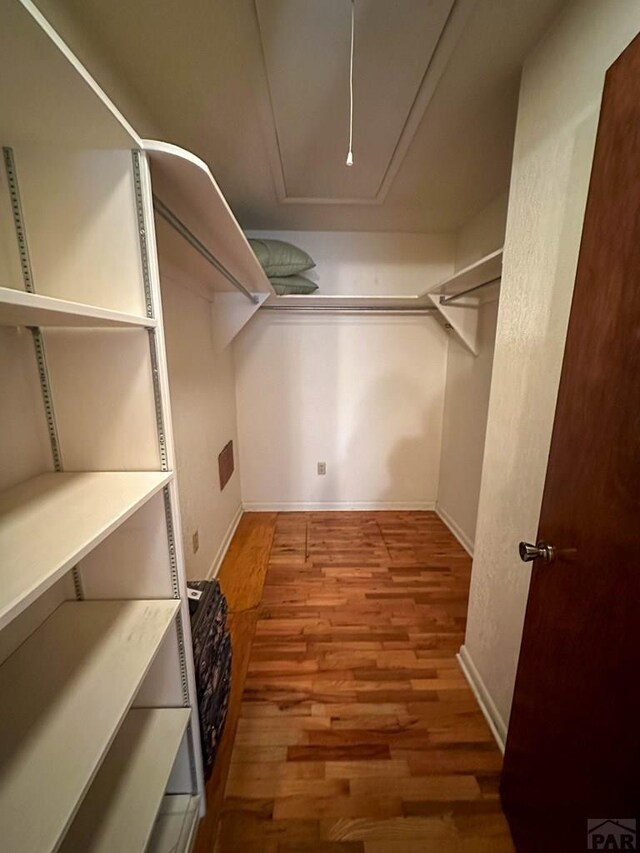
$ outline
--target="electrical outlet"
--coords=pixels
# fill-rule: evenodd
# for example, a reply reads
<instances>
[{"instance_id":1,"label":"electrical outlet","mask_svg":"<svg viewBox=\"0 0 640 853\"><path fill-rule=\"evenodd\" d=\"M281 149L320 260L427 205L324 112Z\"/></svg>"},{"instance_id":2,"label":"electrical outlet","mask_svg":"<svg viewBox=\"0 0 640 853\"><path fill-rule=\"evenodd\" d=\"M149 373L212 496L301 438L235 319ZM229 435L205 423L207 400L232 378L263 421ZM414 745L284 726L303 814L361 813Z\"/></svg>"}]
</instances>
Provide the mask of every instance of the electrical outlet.
<instances>
[{"instance_id":1,"label":"electrical outlet","mask_svg":"<svg viewBox=\"0 0 640 853\"><path fill-rule=\"evenodd\" d=\"M317 465L317 474L320 475L326 475L326 462L318 462Z\"/></svg>"},{"instance_id":2,"label":"electrical outlet","mask_svg":"<svg viewBox=\"0 0 640 853\"><path fill-rule=\"evenodd\" d=\"M199 549L199 531L197 530L193 533L192 540L192 546L193 552L195 555Z\"/></svg>"}]
</instances>

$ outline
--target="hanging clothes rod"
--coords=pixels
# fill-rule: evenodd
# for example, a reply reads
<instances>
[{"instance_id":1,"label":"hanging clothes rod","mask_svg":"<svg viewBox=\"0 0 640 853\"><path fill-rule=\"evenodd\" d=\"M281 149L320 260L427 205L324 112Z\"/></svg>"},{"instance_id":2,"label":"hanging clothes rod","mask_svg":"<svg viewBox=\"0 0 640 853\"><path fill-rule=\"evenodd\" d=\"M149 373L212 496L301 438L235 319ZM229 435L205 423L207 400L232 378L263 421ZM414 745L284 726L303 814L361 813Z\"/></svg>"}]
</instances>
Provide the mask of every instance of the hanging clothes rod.
<instances>
[{"instance_id":1,"label":"hanging clothes rod","mask_svg":"<svg viewBox=\"0 0 640 853\"><path fill-rule=\"evenodd\" d=\"M474 286L465 290L449 296L440 295L440 305L447 305L460 298L497 282L501 279L501 275L490 280Z\"/></svg>"},{"instance_id":2,"label":"hanging clothes rod","mask_svg":"<svg viewBox=\"0 0 640 853\"><path fill-rule=\"evenodd\" d=\"M404 316L422 316L434 313L437 309L428 307L424 308L402 308L366 306L292 306L267 305L263 304L259 310L283 312L315 313L332 314L362 314Z\"/></svg>"},{"instance_id":3,"label":"hanging clothes rod","mask_svg":"<svg viewBox=\"0 0 640 853\"><path fill-rule=\"evenodd\" d=\"M203 257L240 292L244 294L253 304L258 304L260 300L259 295L251 292L231 273L225 267L215 256L158 197L154 195L153 200L154 208L161 217L170 225Z\"/></svg>"}]
</instances>

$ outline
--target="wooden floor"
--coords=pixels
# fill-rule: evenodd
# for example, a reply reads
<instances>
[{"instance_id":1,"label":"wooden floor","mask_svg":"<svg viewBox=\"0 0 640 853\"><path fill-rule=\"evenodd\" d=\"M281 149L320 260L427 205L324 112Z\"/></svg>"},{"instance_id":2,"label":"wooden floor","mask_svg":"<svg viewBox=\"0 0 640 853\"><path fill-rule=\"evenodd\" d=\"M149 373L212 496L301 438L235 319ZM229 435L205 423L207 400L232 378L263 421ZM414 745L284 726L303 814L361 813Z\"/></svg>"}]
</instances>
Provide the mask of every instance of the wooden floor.
<instances>
[{"instance_id":1,"label":"wooden floor","mask_svg":"<svg viewBox=\"0 0 640 853\"><path fill-rule=\"evenodd\" d=\"M200 831L197 853L210 853L217 829L217 853L289 853L309 851L320 853L454 853L499 853L514 850L497 795L501 755L454 657L463 639L470 570L469 557L434 513L424 512L389 512L381 513L292 513L273 515L264 527L275 527L261 605L234 571L232 579L250 606L243 614L255 636L236 650L246 676L241 704L236 697L233 714L237 725L223 803L220 777L209 790L217 799L208 835ZM264 575L254 551L249 573L260 586ZM232 721L226 751L231 753Z\"/></svg>"}]
</instances>

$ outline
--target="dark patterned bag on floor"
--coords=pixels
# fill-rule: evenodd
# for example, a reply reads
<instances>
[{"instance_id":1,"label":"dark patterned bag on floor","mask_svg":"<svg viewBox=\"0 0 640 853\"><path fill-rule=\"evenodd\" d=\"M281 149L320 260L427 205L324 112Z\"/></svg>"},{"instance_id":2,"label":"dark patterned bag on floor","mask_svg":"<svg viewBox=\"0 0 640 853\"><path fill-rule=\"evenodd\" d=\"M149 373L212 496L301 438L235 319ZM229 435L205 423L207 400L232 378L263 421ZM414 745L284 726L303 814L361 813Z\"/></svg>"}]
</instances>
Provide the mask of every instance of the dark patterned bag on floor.
<instances>
[{"instance_id":1,"label":"dark patterned bag on floor","mask_svg":"<svg viewBox=\"0 0 640 853\"><path fill-rule=\"evenodd\" d=\"M230 696L232 651L230 635L226 628L227 603L217 580L209 581L188 581L188 590L202 593L198 601L190 597L189 601L201 734L204 769L207 779L211 772L224 726Z\"/></svg>"}]
</instances>

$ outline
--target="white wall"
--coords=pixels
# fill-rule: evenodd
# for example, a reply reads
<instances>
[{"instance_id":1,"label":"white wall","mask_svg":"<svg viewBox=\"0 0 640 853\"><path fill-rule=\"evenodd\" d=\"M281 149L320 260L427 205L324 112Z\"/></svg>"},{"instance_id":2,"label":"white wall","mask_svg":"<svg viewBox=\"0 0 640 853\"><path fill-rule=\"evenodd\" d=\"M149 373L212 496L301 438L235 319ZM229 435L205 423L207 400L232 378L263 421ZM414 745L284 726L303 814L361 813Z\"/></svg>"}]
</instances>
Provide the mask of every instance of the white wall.
<instances>
[{"instance_id":1,"label":"white wall","mask_svg":"<svg viewBox=\"0 0 640 853\"><path fill-rule=\"evenodd\" d=\"M497 300L483 304L479 310L478 333L478 356L474 356L453 338L450 339L447 369L440 476L437 504L437 510L471 555L474 551L476 526L481 480L498 307Z\"/></svg>"},{"instance_id":2,"label":"white wall","mask_svg":"<svg viewBox=\"0 0 640 853\"><path fill-rule=\"evenodd\" d=\"M203 579L209 575L240 508L240 480L238 470L238 446L234 374L231 349L217 351L212 342L211 303L164 275L162 279L162 293L173 422L186 570L189 579ZM218 454L229 440L233 440L236 460L236 471L222 492L219 487ZM192 535L199 530L199 551L193 554Z\"/></svg>"},{"instance_id":3,"label":"white wall","mask_svg":"<svg viewBox=\"0 0 640 853\"><path fill-rule=\"evenodd\" d=\"M478 354L476 358L452 336L449 343L440 474L437 504L438 511L470 553L473 553L482 468L498 307L497 297L479 307L478 332ZM502 246L504 241L507 201L506 193L467 222L456 235L456 269L461 269Z\"/></svg>"},{"instance_id":4,"label":"white wall","mask_svg":"<svg viewBox=\"0 0 640 853\"><path fill-rule=\"evenodd\" d=\"M524 65L510 191L503 274L467 630L464 651L500 735L504 735L509 716L531 570L517 558L518 540L535 541L553 420L605 70L640 29L640 5L634 0L575 0L562 14Z\"/></svg>"},{"instance_id":5,"label":"white wall","mask_svg":"<svg viewBox=\"0 0 640 853\"><path fill-rule=\"evenodd\" d=\"M432 317L297 316L259 313L234 341L243 504L248 508L287 508L313 506L325 508L394 506L432 508L437 494L447 343L445 332ZM438 281L452 271L453 239L444 236L368 234L354 235L303 232L280 235L310 251L317 262L325 291L414 293ZM327 476L316 475L317 461L327 462ZM401 264L406 249L410 260Z\"/></svg>"},{"instance_id":6,"label":"white wall","mask_svg":"<svg viewBox=\"0 0 640 853\"><path fill-rule=\"evenodd\" d=\"M136 80L125 79L114 70L113 63L100 47L76 21L67 0L36 0L36 6L89 72L125 117L143 138L166 138L164 133L143 105L144 99L136 89Z\"/></svg>"},{"instance_id":7,"label":"white wall","mask_svg":"<svg viewBox=\"0 0 640 853\"><path fill-rule=\"evenodd\" d=\"M484 256L504 246L508 200L508 195L506 191L485 208L465 222L456 234L455 247L455 269L459 270L479 260Z\"/></svg>"},{"instance_id":8,"label":"white wall","mask_svg":"<svg viewBox=\"0 0 640 853\"><path fill-rule=\"evenodd\" d=\"M316 262L316 268L301 274L318 283L321 294L416 295L452 272L453 240L449 235L402 233L352 232L270 231L253 231L250 236L280 239L294 244L307 251Z\"/></svg>"}]
</instances>

